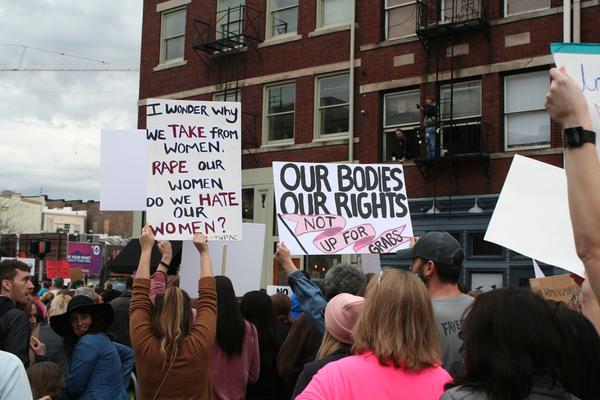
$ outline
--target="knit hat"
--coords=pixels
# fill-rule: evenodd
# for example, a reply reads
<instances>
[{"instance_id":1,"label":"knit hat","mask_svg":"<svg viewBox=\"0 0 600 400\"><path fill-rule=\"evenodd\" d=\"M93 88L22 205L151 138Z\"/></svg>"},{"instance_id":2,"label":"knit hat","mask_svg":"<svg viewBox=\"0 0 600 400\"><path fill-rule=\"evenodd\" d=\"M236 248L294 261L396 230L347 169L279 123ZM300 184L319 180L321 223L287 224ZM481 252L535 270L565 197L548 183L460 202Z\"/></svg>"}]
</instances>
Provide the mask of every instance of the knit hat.
<instances>
[{"instance_id":1,"label":"knit hat","mask_svg":"<svg viewBox=\"0 0 600 400\"><path fill-rule=\"evenodd\" d=\"M346 293L341 293L331 299L327 305L325 311L325 326L330 335L343 344L353 344L352 330L363 307L364 298Z\"/></svg>"}]
</instances>

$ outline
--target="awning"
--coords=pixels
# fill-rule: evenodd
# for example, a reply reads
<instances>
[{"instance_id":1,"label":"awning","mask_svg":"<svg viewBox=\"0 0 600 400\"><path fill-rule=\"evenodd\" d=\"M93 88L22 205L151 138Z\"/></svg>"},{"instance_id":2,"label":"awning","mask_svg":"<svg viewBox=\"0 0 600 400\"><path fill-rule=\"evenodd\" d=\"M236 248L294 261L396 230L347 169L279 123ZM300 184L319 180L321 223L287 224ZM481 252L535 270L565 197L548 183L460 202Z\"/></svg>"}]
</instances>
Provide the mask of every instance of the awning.
<instances>
[{"instance_id":1,"label":"awning","mask_svg":"<svg viewBox=\"0 0 600 400\"><path fill-rule=\"evenodd\" d=\"M112 261L108 261L106 267L110 269L111 273L119 273L130 274L134 273L137 269L141 253L141 249L139 239L131 239L121 251ZM181 255L182 241L171 241L171 244L173 252L173 258L168 273L172 275L176 274L178 268L181 262ZM151 273L155 272L158 265L162 257L156 245L152 248L151 265Z\"/></svg>"}]
</instances>

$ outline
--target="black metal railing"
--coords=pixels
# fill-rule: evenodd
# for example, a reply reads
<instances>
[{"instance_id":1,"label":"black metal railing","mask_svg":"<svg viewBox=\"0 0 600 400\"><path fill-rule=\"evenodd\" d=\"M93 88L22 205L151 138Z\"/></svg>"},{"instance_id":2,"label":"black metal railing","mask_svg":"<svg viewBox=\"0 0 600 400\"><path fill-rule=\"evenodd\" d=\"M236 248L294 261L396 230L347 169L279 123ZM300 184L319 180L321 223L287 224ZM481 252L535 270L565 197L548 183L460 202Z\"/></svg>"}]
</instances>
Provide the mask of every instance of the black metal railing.
<instances>
[{"instance_id":1,"label":"black metal railing","mask_svg":"<svg viewBox=\"0 0 600 400\"><path fill-rule=\"evenodd\" d=\"M440 2L437 0L417 0L417 33L444 25L452 24L467 28L471 26L485 24L489 23L488 10L488 0L443 0Z\"/></svg>"},{"instance_id":2,"label":"black metal railing","mask_svg":"<svg viewBox=\"0 0 600 400\"><path fill-rule=\"evenodd\" d=\"M475 154L488 154L487 139L489 125L480 121L454 122L452 125L443 123L439 130L440 148L439 156L453 156Z\"/></svg>"}]
</instances>

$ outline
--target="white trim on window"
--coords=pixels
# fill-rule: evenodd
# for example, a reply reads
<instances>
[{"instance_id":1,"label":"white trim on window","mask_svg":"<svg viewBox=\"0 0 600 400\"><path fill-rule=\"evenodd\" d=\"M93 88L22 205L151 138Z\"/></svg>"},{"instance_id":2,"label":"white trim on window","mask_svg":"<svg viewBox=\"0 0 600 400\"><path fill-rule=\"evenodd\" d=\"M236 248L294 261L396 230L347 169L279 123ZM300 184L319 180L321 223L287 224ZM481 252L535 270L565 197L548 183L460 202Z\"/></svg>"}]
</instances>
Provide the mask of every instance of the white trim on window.
<instances>
[{"instance_id":1,"label":"white trim on window","mask_svg":"<svg viewBox=\"0 0 600 400\"><path fill-rule=\"evenodd\" d=\"M241 102L241 91L242 90L238 89L235 91L231 90L227 90L227 98L225 97L225 91L217 92L213 93L212 98L213 101L222 101L237 102ZM228 98L230 99L228 100L226 99ZM233 98L230 97L233 96Z\"/></svg>"},{"instance_id":2,"label":"white trim on window","mask_svg":"<svg viewBox=\"0 0 600 400\"><path fill-rule=\"evenodd\" d=\"M263 131L262 138L262 146L271 145L279 145L294 144L295 130L295 115L296 93L296 86L295 81L289 81L285 82L277 82L279 83L264 86L263 94L262 131ZM294 88L294 110L269 114L269 91L273 89L286 87L291 86ZM284 139L274 140L269 139L270 134L269 129L269 118L272 117L284 115L288 115L292 114L294 118L294 122L292 128L292 137Z\"/></svg>"},{"instance_id":3,"label":"white trim on window","mask_svg":"<svg viewBox=\"0 0 600 400\"><path fill-rule=\"evenodd\" d=\"M504 0L503 15L504 17L508 17L513 16L526 14L539 11L546 10L551 8L551 4L550 0L547 0L547 6L545 7L538 8L524 11L520 12L514 13L509 14L508 9L508 4L511 0Z\"/></svg>"},{"instance_id":4,"label":"white trim on window","mask_svg":"<svg viewBox=\"0 0 600 400\"><path fill-rule=\"evenodd\" d=\"M317 0L317 11L316 28L317 30L330 27L343 26L351 24L351 13L346 20L340 21L335 23L325 24L324 19L324 2L328 0ZM352 3L347 6L351 7L355 7L355 0L346 0L347 3Z\"/></svg>"},{"instance_id":5,"label":"white trim on window","mask_svg":"<svg viewBox=\"0 0 600 400\"><path fill-rule=\"evenodd\" d=\"M297 35L297 28L292 31L287 31L284 33L274 34L273 29L273 17L274 13L289 10L296 8L296 27L298 20L299 0L296 0L295 5L291 5L283 7L277 9L273 9L273 0L267 0L267 7L266 30L266 40L284 38L291 36Z\"/></svg>"},{"instance_id":6,"label":"white trim on window","mask_svg":"<svg viewBox=\"0 0 600 400\"><path fill-rule=\"evenodd\" d=\"M184 63L185 49L185 36L187 13L186 6L182 6L184 7L169 9L161 13L160 43L159 58L159 67L169 68L171 64L183 65L181 64ZM183 34L167 38L166 35L166 19L168 15L174 14L183 12L184 18ZM166 41L183 37L183 51L182 56L169 59L166 58Z\"/></svg>"},{"instance_id":7,"label":"white trim on window","mask_svg":"<svg viewBox=\"0 0 600 400\"><path fill-rule=\"evenodd\" d=\"M412 0L405 1L405 3L392 6L388 6L389 0L385 0L384 4L385 14L385 40L391 40L408 37L416 36L416 22L417 2ZM403 22L408 22L411 18L414 23L414 30L411 34L399 36L393 36L393 37L389 35L389 17L392 10L411 7L413 7L413 11L410 16L410 18Z\"/></svg>"},{"instance_id":8,"label":"white trim on window","mask_svg":"<svg viewBox=\"0 0 600 400\"><path fill-rule=\"evenodd\" d=\"M348 78L348 97L349 95L349 73L345 72L343 73L338 73L319 76L315 77L314 112L314 126L313 141L331 140L331 138L348 137L349 131L326 134L321 134L321 110L330 109L341 107L348 107L349 111L349 98L347 103L344 103L320 107L321 91L321 85L322 81L331 78L336 78L344 76ZM348 120L351 114L348 112Z\"/></svg>"}]
</instances>

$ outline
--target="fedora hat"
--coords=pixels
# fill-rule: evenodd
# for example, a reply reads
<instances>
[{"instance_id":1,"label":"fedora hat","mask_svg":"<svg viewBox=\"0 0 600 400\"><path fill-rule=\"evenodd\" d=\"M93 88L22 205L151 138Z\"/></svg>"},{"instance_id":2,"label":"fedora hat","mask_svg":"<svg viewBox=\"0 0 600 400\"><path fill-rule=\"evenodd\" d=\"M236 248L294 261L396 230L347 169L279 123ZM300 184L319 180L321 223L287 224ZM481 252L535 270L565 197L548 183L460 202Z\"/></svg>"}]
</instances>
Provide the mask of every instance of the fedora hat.
<instances>
[{"instance_id":1,"label":"fedora hat","mask_svg":"<svg viewBox=\"0 0 600 400\"><path fill-rule=\"evenodd\" d=\"M60 336L65 337L73 333L71 325L71 315L73 312L77 312L81 314L90 314L93 320L102 319L105 323L107 327L111 325L114 319L114 313L111 305L106 303L96 304L88 297L83 295L72 297L67 306L67 311L63 314L57 315L50 318L50 324L53 330Z\"/></svg>"}]
</instances>

